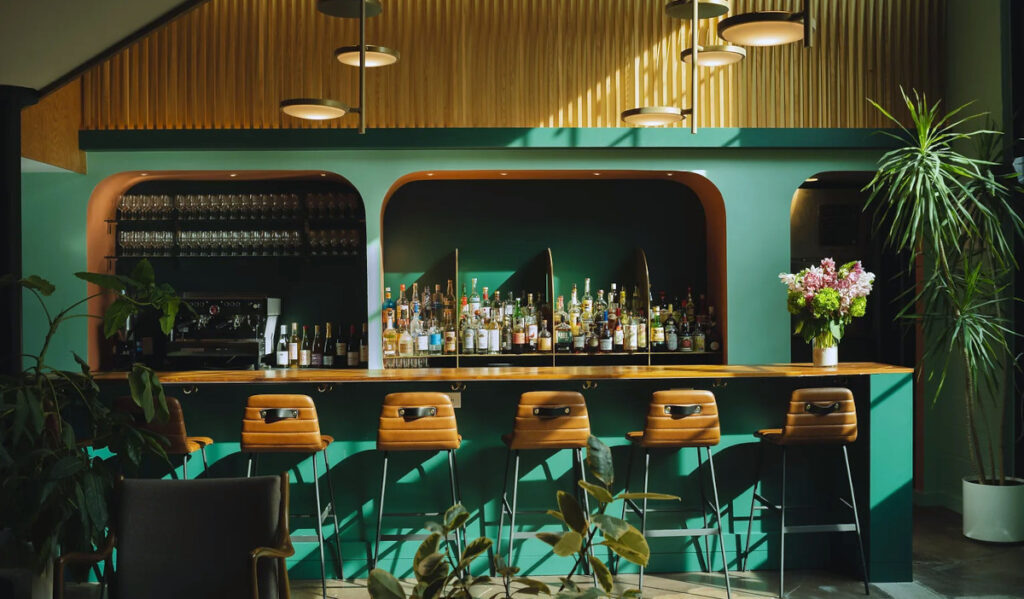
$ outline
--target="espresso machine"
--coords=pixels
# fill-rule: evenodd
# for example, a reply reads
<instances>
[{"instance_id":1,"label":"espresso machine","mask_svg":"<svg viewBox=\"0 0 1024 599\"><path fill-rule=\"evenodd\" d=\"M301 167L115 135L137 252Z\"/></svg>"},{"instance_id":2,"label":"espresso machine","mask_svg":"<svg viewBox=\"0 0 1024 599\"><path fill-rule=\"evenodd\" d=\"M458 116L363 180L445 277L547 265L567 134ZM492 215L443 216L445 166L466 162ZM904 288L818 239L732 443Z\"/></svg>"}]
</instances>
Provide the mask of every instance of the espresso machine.
<instances>
[{"instance_id":1,"label":"espresso machine","mask_svg":"<svg viewBox=\"0 0 1024 599\"><path fill-rule=\"evenodd\" d=\"M171 336L166 345L166 361L170 369L179 370L204 369L259 369L264 356L271 353L274 346L274 336L281 311L281 299L257 293L212 293L186 292L180 296L193 310L180 310Z\"/></svg>"}]
</instances>

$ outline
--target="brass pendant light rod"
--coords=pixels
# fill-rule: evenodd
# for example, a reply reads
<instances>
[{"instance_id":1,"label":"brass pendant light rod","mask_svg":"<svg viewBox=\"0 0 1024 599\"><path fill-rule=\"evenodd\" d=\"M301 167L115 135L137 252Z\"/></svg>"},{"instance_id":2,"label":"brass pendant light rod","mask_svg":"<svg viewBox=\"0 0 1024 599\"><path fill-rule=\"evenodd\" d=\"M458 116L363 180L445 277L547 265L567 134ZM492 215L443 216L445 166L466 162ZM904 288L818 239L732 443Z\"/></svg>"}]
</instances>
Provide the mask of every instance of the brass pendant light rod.
<instances>
[{"instance_id":1,"label":"brass pendant light rod","mask_svg":"<svg viewBox=\"0 0 1024 599\"><path fill-rule=\"evenodd\" d=\"M691 134L696 134L698 130L697 120L698 118L699 94L697 89L698 83L698 60L699 48L698 39L699 17L699 3L695 0L692 3L691 38L692 58L691 67L691 97L690 122Z\"/></svg>"},{"instance_id":2,"label":"brass pendant light rod","mask_svg":"<svg viewBox=\"0 0 1024 599\"><path fill-rule=\"evenodd\" d=\"M362 0L360 4L360 54L359 77L359 126L358 130L359 134L365 134L366 130L366 118L364 108L366 104L365 93L366 53L366 42L365 35L367 4L367 0Z\"/></svg>"}]
</instances>

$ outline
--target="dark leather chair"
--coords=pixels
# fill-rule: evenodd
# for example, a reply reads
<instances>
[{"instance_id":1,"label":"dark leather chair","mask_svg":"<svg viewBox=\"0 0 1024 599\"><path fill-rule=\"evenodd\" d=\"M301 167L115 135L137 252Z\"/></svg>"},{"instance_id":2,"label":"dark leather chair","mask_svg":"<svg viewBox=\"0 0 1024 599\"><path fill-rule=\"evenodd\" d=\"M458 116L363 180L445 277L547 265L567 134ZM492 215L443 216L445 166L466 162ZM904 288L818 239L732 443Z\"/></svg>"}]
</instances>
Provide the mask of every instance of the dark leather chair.
<instances>
[{"instance_id":1,"label":"dark leather chair","mask_svg":"<svg viewBox=\"0 0 1024 599\"><path fill-rule=\"evenodd\" d=\"M102 560L107 562L107 583L114 599L181 599L288 599L290 595L285 559L294 554L288 531L289 476L285 473L279 476L193 480L128 479L119 482L114 492L112 524L105 548L95 552L66 554L58 558L55 570L55 597L64 599L64 568L70 564L95 564Z\"/></svg>"},{"instance_id":2,"label":"dark leather chair","mask_svg":"<svg viewBox=\"0 0 1024 599\"><path fill-rule=\"evenodd\" d=\"M698 464L697 476L700 483L703 529L678 528L648 530L647 525L648 508L646 498L638 504L632 500L623 500L622 519L626 518L628 508L639 517L641 530L645 535L649 532L664 537L692 537L698 539L705 539L705 547L701 549L704 557L706 569L710 571L712 560L708 535L718 535L727 595L731 598L731 588L721 520L716 477L710 448L720 443L720 423L715 396L709 391L689 389L656 391L649 405L644 430L626 433L626 438L630 443L630 452L625 482L625 490L629 491L634 455L637 449L642 449L644 458L643 467L643 492L647 493L651 451L657 449L677 451L691 448L697 450ZM708 463L713 503L707 501L701 470L703 466L701 450L705 451ZM710 507L715 518L715 527L708 527L706 507ZM644 569L641 565L638 586L643 589ZM658 513L671 511L684 512L689 510L662 510Z\"/></svg>"},{"instance_id":3,"label":"dark leather chair","mask_svg":"<svg viewBox=\"0 0 1024 599\"><path fill-rule=\"evenodd\" d=\"M792 392L784 428L758 430L754 435L760 440L748 528L743 556L743 567L746 568L750 550L751 531L756 511L770 510L780 516L780 559L779 596L784 597L784 556L786 535L796 533L855 532L857 540L864 582L865 594L869 594L868 576L847 445L856 441L858 435L856 409L852 391L846 388L805 388ZM853 522L834 524L786 525L786 449L793 446L822 447L841 447L849 489L849 501L839 498L852 513ZM774 504L758 493L765 445L778 446L781 451L782 479L780 504Z\"/></svg>"},{"instance_id":4,"label":"dark leather chair","mask_svg":"<svg viewBox=\"0 0 1024 599\"><path fill-rule=\"evenodd\" d=\"M131 397L118 397L115 401L115 409L129 413L135 418L138 427L163 436L166 440L165 450L167 454L181 456L182 464L182 478L188 478L188 462L196 451L200 451L204 466L204 471L208 469L208 463L205 448L215 442L211 438L199 436L189 436L186 430L184 416L179 400L168 395L166 402L168 409L168 417L165 423L153 422L145 422L142 410ZM171 474L176 477L176 473L172 470Z\"/></svg>"}]
</instances>

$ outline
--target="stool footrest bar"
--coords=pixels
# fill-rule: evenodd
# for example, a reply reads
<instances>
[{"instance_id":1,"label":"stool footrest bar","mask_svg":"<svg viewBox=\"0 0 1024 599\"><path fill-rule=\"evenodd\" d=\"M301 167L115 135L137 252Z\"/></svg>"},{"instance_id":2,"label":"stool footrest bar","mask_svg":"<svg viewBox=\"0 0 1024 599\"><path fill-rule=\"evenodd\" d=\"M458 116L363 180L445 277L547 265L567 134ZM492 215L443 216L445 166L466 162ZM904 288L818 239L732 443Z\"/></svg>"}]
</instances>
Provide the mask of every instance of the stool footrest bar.
<instances>
[{"instance_id":1,"label":"stool footrest bar","mask_svg":"<svg viewBox=\"0 0 1024 599\"><path fill-rule=\"evenodd\" d=\"M713 528L701 528L679 529L658 529L652 530L648 529L644 535L649 538L664 537L685 537L704 536L717 535L719 530L716 526Z\"/></svg>"},{"instance_id":2,"label":"stool footrest bar","mask_svg":"<svg viewBox=\"0 0 1024 599\"><path fill-rule=\"evenodd\" d=\"M783 527L783 532L787 534L800 533L819 533L842 532L856 532L856 526L852 523L847 524L832 524L810 525L792 525Z\"/></svg>"}]
</instances>

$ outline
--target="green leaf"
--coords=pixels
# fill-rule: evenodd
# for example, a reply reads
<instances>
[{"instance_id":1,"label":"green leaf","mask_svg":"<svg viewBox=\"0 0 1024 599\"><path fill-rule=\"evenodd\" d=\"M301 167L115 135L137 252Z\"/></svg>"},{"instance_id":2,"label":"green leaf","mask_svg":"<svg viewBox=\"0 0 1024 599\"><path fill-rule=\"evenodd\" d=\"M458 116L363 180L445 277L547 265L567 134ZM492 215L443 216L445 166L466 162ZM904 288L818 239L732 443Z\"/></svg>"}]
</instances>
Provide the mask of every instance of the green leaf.
<instances>
[{"instance_id":1,"label":"green leaf","mask_svg":"<svg viewBox=\"0 0 1024 599\"><path fill-rule=\"evenodd\" d=\"M441 524L433 521L425 521L424 528L430 532L438 534L442 536L446 535L447 532Z\"/></svg>"},{"instance_id":2,"label":"green leaf","mask_svg":"<svg viewBox=\"0 0 1024 599\"><path fill-rule=\"evenodd\" d=\"M587 529L587 518L576 499L572 495L560 490L557 493L557 500L560 511L570 529L581 534Z\"/></svg>"},{"instance_id":3,"label":"green leaf","mask_svg":"<svg viewBox=\"0 0 1024 599\"><path fill-rule=\"evenodd\" d=\"M596 575L598 582L606 592L611 593L614 586L612 574L604 562L603 562L592 555L589 557L589 561L593 570Z\"/></svg>"},{"instance_id":4,"label":"green leaf","mask_svg":"<svg viewBox=\"0 0 1024 599\"><path fill-rule=\"evenodd\" d=\"M565 519L561 512L554 510L546 510L546 513L551 516L563 523L565 523Z\"/></svg>"},{"instance_id":5,"label":"green leaf","mask_svg":"<svg viewBox=\"0 0 1024 599\"><path fill-rule=\"evenodd\" d=\"M611 494L605 487L593 484L586 481L580 480L578 483L580 487L597 499L600 503L608 503L612 502L614 498Z\"/></svg>"},{"instance_id":6,"label":"green leaf","mask_svg":"<svg viewBox=\"0 0 1024 599\"><path fill-rule=\"evenodd\" d=\"M512 582L520 584L524 586L524 588L532 590L533 592L529 594L541 594L550 595L551 593L550 587L546 584L540 581L526 577L517 577L512 580Z\"/></svg>"},{"instance_id":7,"label":"green leaf","mask_svg":"<svg viewBox=\"0 0 1024 599\"><path fill-rule=\"evenodd\" d=\"M545 542L552 546L556 545L562 540L563 533L557 533L551 532L544 531L536 533L536 538Z\"/></svg>"},{"instance_id":8,"label":"green leaf","mask_svg":"<svg viewBox=\"0 0 1024 599\"><path fill-rule=\"evenodd\" d=\"M130 278L142 286L155 285L155 274L152 266L148 259L142 258L133 269L130 275Z\"/></svg>"},{"instance_id":9,"label":"green leaf","mask_svg":"<svg viewBox=\"0 0 1024 599\"><path fill-rule=\"evenodd\" d=\"M581 535L575 531L568 531L562 534L561 538L553 547L552 551L557 555L563 557L569 556L579 552L582 546L583 539Z\"/></svg>"},{"instance_id":10,"label":"green leaf","mask_svg":"<svg viewBox=\"0 0 1024 599\"><path fill-rule=\"evenodd\" d=\"M611 449L598 438L592 435L588 439L587 453L586 462L590 471L596 478L607 486L611 486L614 481L614 472Z\"/></svg>"},{"instance_id":11,"label":"green leaf","mask_svg":"<svg viewBox=\"0 0 1024 599\"><path fill-rule=\"evenodd\" d=\"M369 574L367 581L367 589L370 595L374 599L405 599L406 596L404 590L398 580L391 574L379 568L374 568Z\"/></svg>"},{"instance_id":12,"label":"green leaf","mask_svg":"<svg viewBox=\"0 0 1024 599\"><path fill-rule=\"evenodd\" d=\"M103 326L105 338L109 338L115 335L121 328L125 326L128 318L138 312L137 307L128 300L119 297L105 310L103 317Z\"/></svg>"},{"instance_id":13,"label":"green leaf","mask_svg":"<svg viewBox=\"0 0 1024 599\"><path fill-rule=\"evenodd\" d=\"M175 320L178 312L181 300L176 297L172 297L167 300L163 307L163 314L159 319L161 329L164 334L170 334L173 329Z\"/></svg>"},{"instance_id":14,"label":"green leaf","mask_svg":"<svg viewBox=\"0 0 1024 599\"><path fill-rule=\"evenodd\" d=\"M426 556L416 565L415 572L418 578L432 580L437 576L440 566L444 563L445 557L444 553L437 552Z\"/></svg>"},{"instance_id":15,"label":"green leaf","mask_svg":"<svg viewBox=\"0 0 1024 599\"><path fill-rule=\"evenodd\" d=\"M73 357L76 362L80 367L83 375L89 377L91 370L87 361L80 357L76 352L72 352Z\"/></svg>"},{"instance_id":16,"label":"green leaf","mask_svg":"<svg viewBox=\"0 0 1024 599\"><path fill-rule=\"evenodd\" d=\"M70 477L84 469L85 465L80 455L70 455L62 458L52 465L47 472L46 478L53 480L59 480Z\"/></svg>"},{"instance_id":17,"label":"green leaf","mask_svg":"<svg viewBox=\"0 0 1024 599\"><path fill-rule=\"evenodd\" d=\"M442 576L430 582L426 587L423 593L422 599L437 599L442 595L444 587L446 583L446 578Z\"/></svg>"},{"instance_id":18,"label":"green leaf","mask_svg":"<svg viewBox=\"0 0 1024 599\"><path fill-rule=\"evenodd\" d=\"M504 577L514 576L519 573L520 568L507 565L502 557L499 553L495 552L492 561L495 571Z\"/></svg>"},{"instance_id":19,"label":"green leaf","mask_svg":"<svg viewBox=\"0 0 1024 599\"><path fill-rule=\"evenodd\" d=\"M492 545L491 539L484 537L480 537L467 544L466 548L463 552L457 567L461 569L465 568L474 560L489 549Z\"/></svg>"},{"instance_id":20,"label":"green leaf","mask_svg":"<svg viewBox=\"0 0 1024 599\"><path fill-rule=\"evenodd\" d=\"M613 540L618 540L631 528L630 524L624 520L605 514L595 514L592 518L593 523L601 530L605 538L609 538Z\"/></svg>"},{"instance_id":21,"label":"green leaf","mask_svg":"<svg viewBox=\"0 0 1024 599\"><path fill-rule=\"evenodd\" d=\"M125 289L127 285L123 277L115 275L87 272L78 272L74 275L80 279L98 286L104 289L120 292Z\"/></svg>"},{"instance_id":22,"label":"green leaf","mask_svg":"<svg viewBox=\"0 0 1024 599\"><path fill-rule=\"evenodd\" d=\"M617 539L606 538L600 544L608 547L619 556L637 565L647 566L650 556L650 550L646 540L640 532L640 531L631 526L629 530Z\"/></svg>"},{"instance_id":23,"label":"green leaf","mask_svg":"<svg viewBox=\"0 0 1024 599\"><path fill-rule=\"evenodd\" d=\"M414 570L418 567L419 563L427 556L438 552L438 549L440 545L441 536L438 532L433 532L421 543L414 557L413 564Z\"/></svg>"},{"instance_id":24,"label":"green leaf","mask_svg":"<svg viewBox=\"0 0 1024 599\"><path fill-rule=\"evenodd\" d=\"M142 408L146 422L151 422L155 413L153 391L149 374L145 368L138 364L135 364L127 376L131 396L135 404Z\"/></svg>"},{"instance_id":25,"label":"green leaf","mask_svg":"<svg viewBox=\"0 0 1024 599\"><path fill-rule=\"evenodd\" d=\"M45 296L50 296L55 290L55 286L47 280L42 278L37 275L30 275L30 276L23 278L19 281L20 285L25 288L34 290Z\"/></svg>"},{"instance_id":26,"label":"green leaf","mask_svg":"<svg viewBox=\"0 0 1024 599\"><path fill-rule=\"evenodd\" d=\"M101 534L105 528L107 523L108 515L106 504L106 498L103 489L102 482L97 474L90 472L85 475L82 479L82 484L85 502L85 507L94 526L93 534Z\"/></svg>"},{"instance_id":27,"label":"green leaf","mask_svg":"<svg viewBox=\"0 0 1024 599\"><path fill-rule=\"evenodd\" d=\"M640 500L644 499L653 500L662 500L679 501L682 499L675 495L659 493L644 493L640 492L630 493L628 492L619 494L615 499L623 499Z\"/></svg>"},{"instance_id":28,"label":"green leaf","mask_svg":"<svg viewBox=\"0 0 1024 599\"><path fill-rule=\"evenodd\" d=\"M469 517L469 513L461 503L457 503L446 510L444 517L444 527L446 532L450 532L463 526Z\"/></svg>"}]
</instances>

